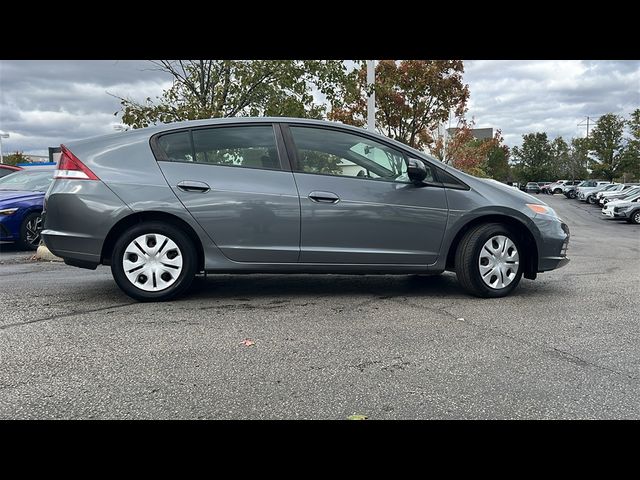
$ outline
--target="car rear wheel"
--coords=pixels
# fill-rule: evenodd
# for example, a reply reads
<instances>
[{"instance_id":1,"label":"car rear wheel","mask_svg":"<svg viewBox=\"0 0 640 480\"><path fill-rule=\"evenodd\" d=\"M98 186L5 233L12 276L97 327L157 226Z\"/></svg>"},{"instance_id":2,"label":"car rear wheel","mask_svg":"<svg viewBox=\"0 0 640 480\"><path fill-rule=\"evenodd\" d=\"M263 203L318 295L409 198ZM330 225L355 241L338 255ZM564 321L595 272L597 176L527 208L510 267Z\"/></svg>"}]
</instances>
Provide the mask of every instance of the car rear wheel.
<instances>
[{"instance_id":1,"label":"car rear wheel","mask_svg":"<svg viewBox=\"0 0 640 480\"><path fill-rule=\"evenodd\" d=\"M640 224L640 209L632 213L629 218L630 222L636 224Z\"/></svg>"},{"instance_id":2,"label":"car rear wheel","mask_svg":"<svg viewBox=\"0 0 640 480\"><path fill-rule=\"evenodd\" d=\"M588 197L587 198L587 202L592 205L596 203L595 197L591 196L590 196Z\"/></svg>"},{"instance_id":3,"label":"car rear wheel","mask_svg":"<svg viewBox=\"0 0 640 480\"><path fill-rule=\"evenodd\" d=\"M197 257L195 248L189 237L172 225L159 222L146 222L127 229L115 242L111 263L112 274L119 287L129 296L140 301L163 301L176 297L185 291L192 282L197 270Z\"/></svg>"},{"instance_id":4,"label":"car rear wheel","mask_svg":"<svg viewBox=\"0 0 640 480\"><path fill-rule=\"evenodd\" d=\"M553 194L558 194L563 193L562 190L563 189L557 188L553 190Z\"/></svg>"},{"instance_id":5,"label":"car rear wheel","mask_svg":"<svg viewBox=\"0 0 640 480\"><path fill-rule=\"evenodd\" d=\"M37 250L40 242L41 220L41 212L32 212L25 217L21 225L20 232L20 237L18 243L20 248L24 250Z\"/></svg>"},{"instance_id":6,"label":"car rear wheel","mask_svg":"<svg viewBox=\"0 0 640 480\"><path fill-rule=\"evenodd\" d=\"M571 199L575 199L577 195L575 191L571 191L570 193L569 191L569 198Z\"/></svg>"},{"instance_id":7,"label":"car rear wheel","mask_svg":"<svg viewBox=\"0 0 640 480\"><path fill-rule=\"evenodd\" d=\"M486 298L497 297L504 297L516 288L521 278L523 261L518 239L509 228L504 225L496 223L478 225L465 234L458 247L455 258L455 265L456 275L463 288L473 295Z\"/></svg>"}]
</instances>

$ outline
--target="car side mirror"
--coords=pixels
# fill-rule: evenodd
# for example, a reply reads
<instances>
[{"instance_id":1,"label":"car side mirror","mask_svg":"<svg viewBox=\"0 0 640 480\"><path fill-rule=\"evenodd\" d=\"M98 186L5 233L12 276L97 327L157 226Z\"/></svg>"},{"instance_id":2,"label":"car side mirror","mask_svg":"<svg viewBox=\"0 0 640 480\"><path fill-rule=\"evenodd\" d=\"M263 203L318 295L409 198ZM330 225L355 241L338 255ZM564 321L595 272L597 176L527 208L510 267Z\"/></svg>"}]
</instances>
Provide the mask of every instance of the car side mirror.
<instances>
[{"instance_id":1,"label":"car side mirror","mask_svg":"<svg viewBox=\"0 0 640 480\"><path fill-rule=\"evenodd\" d=\"M421 185L426 177L427 175L427 170L424 162L418 159L410 158L408 161L407 174L412 183L416 185Z\"/></svg>"}]
</instances>

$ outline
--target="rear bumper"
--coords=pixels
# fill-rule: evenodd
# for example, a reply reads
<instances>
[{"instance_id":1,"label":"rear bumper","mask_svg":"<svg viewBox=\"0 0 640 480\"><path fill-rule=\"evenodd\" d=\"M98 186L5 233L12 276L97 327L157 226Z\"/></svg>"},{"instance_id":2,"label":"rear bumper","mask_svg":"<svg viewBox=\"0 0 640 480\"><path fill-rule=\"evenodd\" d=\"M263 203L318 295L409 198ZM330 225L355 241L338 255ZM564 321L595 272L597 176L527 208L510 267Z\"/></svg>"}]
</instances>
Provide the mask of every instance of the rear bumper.
<instances>
[{"instance_id":1,"label":"rear bumper","mask_svg":"<svg viewBox=\"0 0 640 480\"><path fill-rule=\"evenodd\" d=\"M113 225L131 211L102 181L55 180L45 199L45 206L42 237L45 244L53 254L62 258L70 265L94 268L101 262L103 244L106 236Z\"/></svg>"}]
</instances>

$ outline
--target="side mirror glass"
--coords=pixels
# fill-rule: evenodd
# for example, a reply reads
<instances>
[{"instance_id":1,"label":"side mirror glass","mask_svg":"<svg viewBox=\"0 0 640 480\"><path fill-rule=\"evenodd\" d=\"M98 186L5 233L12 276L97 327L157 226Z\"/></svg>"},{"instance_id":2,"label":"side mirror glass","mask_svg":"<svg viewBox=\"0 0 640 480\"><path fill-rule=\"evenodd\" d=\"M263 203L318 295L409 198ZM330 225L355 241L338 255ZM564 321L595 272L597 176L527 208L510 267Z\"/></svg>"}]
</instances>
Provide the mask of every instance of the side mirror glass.
<instances>
[{"instance_id":1,"label":"side mirror glass","mask_svg":"<svg viewBox=\"0 0 640 480\"><path fill-rule=\"evenodd\" d=\"M414 184L418 185L422 184L425 179L427 175L427 170L424 162L418 159L410 158L408 161L407 174L409 178Z\"/></svg>"}]
</instances>

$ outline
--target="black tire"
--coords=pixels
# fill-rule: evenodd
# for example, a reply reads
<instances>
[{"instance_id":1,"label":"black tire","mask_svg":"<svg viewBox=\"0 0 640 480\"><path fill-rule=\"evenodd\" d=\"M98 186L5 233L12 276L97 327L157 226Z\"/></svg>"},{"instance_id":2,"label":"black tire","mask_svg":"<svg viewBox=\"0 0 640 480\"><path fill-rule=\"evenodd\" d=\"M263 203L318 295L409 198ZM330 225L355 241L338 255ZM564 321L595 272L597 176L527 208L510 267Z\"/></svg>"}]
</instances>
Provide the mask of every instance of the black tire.
<instances>
[{"instance_id":1,"label":"black tire","mask_svg":"<svg viewBox=\"0 0 640 480\"><path fill-rule=\"evenodd\" d=\"M466 291L475 296L485 298L492 298L503 297L511 293L518 285L522 276L522 270L524 262L524 252L518 238L507 226L497 223L490 223L477 226L468 231L463 237L458 246L455 257L455 271L459 282ZM515 244L520 255L520 259L516 276L510 284L501 289L494 289L485 284L481 276L478 264L480 253L485 243L494 235L505 235Z\"/></svg>"},{"instance_id":2,"label":"black tire","mask_svg":"<svg viewBox=\"0 0 640 480\"><path fill-rule=\"evenodd\" d=\"M577 195L578 194L574 191L571 191L569 194L569 198L571 199L575 199Z\"/></svg>"},{"instance_id":3,"label":"black tire","mask_svg":"<svg viewBox=\"0 0 640 480\"><path fill-rule=\"evenodd\" d=\"M23 250L29 250L34 251L38 248L40 241L40 232L41 212L31 212L24 218L20 228L20 236L17 242L19 248Z\"/></svg>"},{"instance_id":4,"label":"black tire","mask_svg":"<svg viewBox=\"0 0 640 480\"><path fill-rule=\"evenodd\" d=\"M639 224L640 224L640 209L639 209L632 212L631 213L628 220L630 223Z\"/></svg>"},{"instance_id":5,"label":"black tire","mask_svg":"<svg viewBox=\"0 0 640 480\"><path fill-rule=\"evenodd\" d=\"M558 194L563 193L562 190L563 189L557 188L553 190L553 194Z\"/></svg>"},{"instance_id":6,"label":"black tire","mask_svg":"<svg viewBox=\"0 0 640 480\"><path fill-rule=\"evenodd\" d=\"M197 257L196 248L191 239L176 227L170 224L155 221L151 222L145 222L134 226L122 233L115 243L111 258L111 268L114 279L120 288L130 297L143 302L150 301L165 301L176 297L185 292L191 284L197 272ZM123 263L124 254L127 247L133 240L142 235L159 234L168 237L178 246L182 255L183 268L175 282L165 289L158 291L146 291L137 287L129 281L125 273Z\"/></svg>"},{"instance_id":7,"label":"black tire","mask_svg":"<svg viewBox=\"0 0 640 480\"><path fill-rule=\"evenodd\" d=\"M593 196L588 196L587 198L587 202L592 205L596 204L595 197Z\"/></svg>"}]
</instances>

